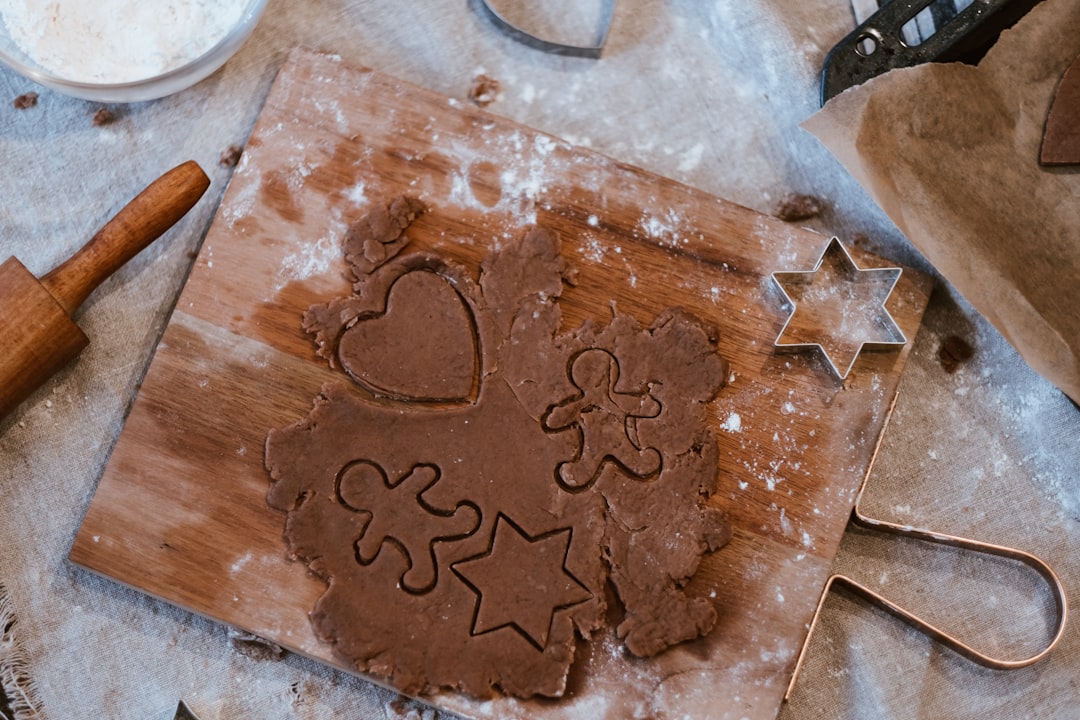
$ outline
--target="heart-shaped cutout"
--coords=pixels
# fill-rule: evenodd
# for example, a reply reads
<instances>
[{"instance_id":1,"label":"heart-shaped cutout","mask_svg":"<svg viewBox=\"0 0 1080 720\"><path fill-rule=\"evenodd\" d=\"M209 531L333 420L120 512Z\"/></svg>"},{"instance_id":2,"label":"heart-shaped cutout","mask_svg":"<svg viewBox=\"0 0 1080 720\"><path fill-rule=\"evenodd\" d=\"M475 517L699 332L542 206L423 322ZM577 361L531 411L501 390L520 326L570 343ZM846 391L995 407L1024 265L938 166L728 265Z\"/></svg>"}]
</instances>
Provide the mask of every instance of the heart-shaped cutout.
<instances>
[{"instance_id":1,"label":"heart-shaped cutout","mask_svg":"<svg viewBox=\"0 0 1080 720\"><path fill-rule=\"evenodd\" d=\"M339 360L343 368L357 383L378 395L407 400L433 402L466 402L475 398L478 390L479 345L473 315L463 299L443 277L433 272L420 270L406 273L396 280L388 290L384 314L363 318L343 333L338 349Z\"/></svg>"},{"instance_id":2,"label":"heart-shaped cutout","mask_svg":"<svg viewBox=\"0 0 1080 720\"><path fill-rule=\"evenodd\" d=\"M557 55L598 59L603 51L611 25L617 0L600 0L597 9L599 13L599 25L595 42L588 45L569 44L543 38L524 29L510 20L504 12L497 9L496 5L504 5L505 3L492 0L481 0L480 6L498 28L512 38L528 46ZM542 4L537 4L537 9L542 8Z\"/></svg>"},{"instance_id":3,"label":"heart-shaped cutout","mask_svg":"<svg viewBox=\"0 0 1080 720\"><path fill-rule=\"evenodd\" d=\"M1048 114L1040 154L1040 163L1045 166L1080 164L1080 57L1078 57L1064 74L1057 89Z\"/></svg>"}]
</instances>

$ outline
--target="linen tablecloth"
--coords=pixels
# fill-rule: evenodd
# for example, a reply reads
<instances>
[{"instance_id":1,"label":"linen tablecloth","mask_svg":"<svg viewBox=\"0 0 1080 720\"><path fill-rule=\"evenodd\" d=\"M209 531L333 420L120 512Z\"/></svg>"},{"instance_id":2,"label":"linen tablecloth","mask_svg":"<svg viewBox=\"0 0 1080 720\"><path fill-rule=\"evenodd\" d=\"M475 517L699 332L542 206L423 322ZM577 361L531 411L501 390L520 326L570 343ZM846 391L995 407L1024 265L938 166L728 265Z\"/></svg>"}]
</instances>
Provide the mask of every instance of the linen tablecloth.
<instances>
[{"instance_id":1,"label":"linen tablecloth","mask_svg":"<svg viewBox=\"0 0 1080 720\"><path fill-rule=\"evenodd\" d=\"M244 144L284 55L296 44L326 50L464 101L476 75L495 77L501 88L489 110L768 214L791 191L819 196L824 212L807 224L891 258L933 273L930 266L835 159L799 124L818 110L818 73L827 50L854 27L848 0L751 1L638 0L619 3L601 60L552 57L515 42L501 33L466 0L320 0L308 3L273 0L253 36L220 71L188 90L158 101L112 106L115 122L96 126L91 118L101 105L50 92L0 68L0 256L16 255L39 276L69 256L113 213L164 170L193 157L214 181L207 195L180 224L105 283L76 315L92 342L87 352L0 424L0 575L15 622L0 641L0 653L17 649L38 715L53 720L88 717L168 719L181 697L203 718L434 718L435 712L356 678L291 654L276 662L238 653L225 628L73 567L65 558L136 390L232 171L218 159L228 146ZM945 279L940 279L902 381L900 398L867 490L866 511L877 516L1025 549L1049 561L1080 605L1080 412L1059 390L1038 375ZM1073 622L1056 653L1035 667L1006 673L982 669L860 602L840 594L830 599L793 698L781 718L1073 718L1080 706L1080 631ZM1048 591L1035 574L1005 562L850 530L834 565L981 647L1009 657L1030 654L1048 640L1053 609ZM593 31L564 27L575 7L589 23L599 15L589 3L572 3L550 23L540 2L533 11L535 26L588 39ZM950 372L938 355L943 342L954 335L971 345L975 354ZM27 90L40 93L36 107L18 110L12 101ZM717 707L715 717L740 718L739 709Z\"/></svg>"}]
</instances>

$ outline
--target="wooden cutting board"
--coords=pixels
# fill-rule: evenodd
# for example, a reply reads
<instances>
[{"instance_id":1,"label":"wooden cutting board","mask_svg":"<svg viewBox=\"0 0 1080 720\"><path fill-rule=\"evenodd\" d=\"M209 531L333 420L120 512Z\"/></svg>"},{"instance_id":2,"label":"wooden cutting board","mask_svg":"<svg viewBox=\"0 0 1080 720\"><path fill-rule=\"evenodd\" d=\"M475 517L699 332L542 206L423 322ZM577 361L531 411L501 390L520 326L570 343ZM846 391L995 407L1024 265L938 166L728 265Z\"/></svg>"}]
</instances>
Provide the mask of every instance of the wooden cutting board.
<instances>
[{"instance_id":1,"label":"wooden cutting board","mask_svg":"<svg viewBox=\"0 0 1080 720\"><path fill-rule=\"evenodd\" d=\"M611 301L646 325L666 307L681 306L719 326L732 375L711 408L720 446L720 490L711 502L731 513L734 541L704 560L689 592L715 598L719 622L712 634L643 661L627 655L610 629L580 643L566 697L558 701L476 701L449 693L427 700L473 718L775 717L861 481L868 472L910 347L860 354L847 381L836 380L818 354L777 354L772 345L790 312L770 273L813 268L828 239L370 70L347 66L335 57L298 49L286 60L174 311L70 553L71 561L143 591L333 665L341 662L312 632L307 615L325 586L285 554L284 515L267 507L263 450L267 431L304 417L324 382L344 378L318 358L299 321L308 306L348 294L349 280L339 244L348 224L374 204L408 192L431 208L412 225L413 247L434 250L475 270L485 253L536 223L562 233L565 255L580 273L560 301L569 328L588 318L609 319ZM915 336L932 287L928 277L905 270L887 306L908 339ZM852 252L861 268L888 265L878 258Z\"/></svg>"}]
</instances>

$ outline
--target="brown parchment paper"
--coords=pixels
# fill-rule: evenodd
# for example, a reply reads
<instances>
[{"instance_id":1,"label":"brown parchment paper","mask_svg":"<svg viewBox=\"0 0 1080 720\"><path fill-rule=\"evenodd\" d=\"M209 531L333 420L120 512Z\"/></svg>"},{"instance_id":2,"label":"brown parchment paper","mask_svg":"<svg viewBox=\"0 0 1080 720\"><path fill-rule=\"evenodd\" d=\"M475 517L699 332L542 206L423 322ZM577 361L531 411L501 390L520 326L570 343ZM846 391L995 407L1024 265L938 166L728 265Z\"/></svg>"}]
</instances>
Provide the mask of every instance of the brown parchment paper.
<instances>
[{"instance_id":1,"label":"brown parchment paper","mask_svg":"<svg viewBox=\"0 0 1080 720\"><path fill-rule=\"evenodd\" d=\"M1054 383L1075 401L1080 401L1080 167L1050 169L1040 167L1037 160L1047 113L1061 76L1080 52L1080 4L1070 0L1046 0L1003 35L978 66L933 63L890 72L838 96L803 124L839 159L910 240L980 313L984 314L1035 370Z\"/></svg>"}]
</instances>

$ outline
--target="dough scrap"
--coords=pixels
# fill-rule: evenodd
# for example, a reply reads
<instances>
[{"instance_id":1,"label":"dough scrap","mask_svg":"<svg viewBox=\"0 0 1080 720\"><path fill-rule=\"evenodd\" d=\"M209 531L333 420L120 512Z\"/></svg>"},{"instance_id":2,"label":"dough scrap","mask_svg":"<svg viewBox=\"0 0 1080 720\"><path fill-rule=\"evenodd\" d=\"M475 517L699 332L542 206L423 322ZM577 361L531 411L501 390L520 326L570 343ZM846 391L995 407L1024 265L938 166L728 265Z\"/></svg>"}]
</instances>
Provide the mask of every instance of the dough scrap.
<instances>
[{"instance_id":1,"label":"dough scrap","mask_svg":"<svg viewBox=\"0 0 1080 720\"><path fill-rule=\"evenodd\" d=\"M305 419L268 433L265 462L271 478L267 504L286 513L285 534L290 553L328 583L310 615L316 634L359 670L381 676L407 694L450 688L483 698L499 692L522 697L563 695L577 640L605 626L608 580L624 612L616 631L631 652L644 657L710 632L717 618L713 600L688 596L683 588L697 570L703 553L717 550L731 538L726 513L706 502L718 487L718 447L706 413L728 373L715 328L679 309L665 310L648 328L617 310L608 324L587 323L569 332L562 331L558 298L570 276L557 234L538 227L484 259L477 282L467 270L430 253L404 253L407 223L423 209L416 201L399 198L353 226L387 229L373 254L347 243L346 252L356 276L354 295L309 308L303 323L332 367L340 363L357 384L328 383ZM372 321L381 323L380 340L413 339L393 351L375 354L347 338ZM394 311L393 289L412 286L412 311ZM450 377L454 392L417 392L413 386L432 376L436 385ZM440 322L458 326L443 333Z\"/></svg>"}]
</instances>

